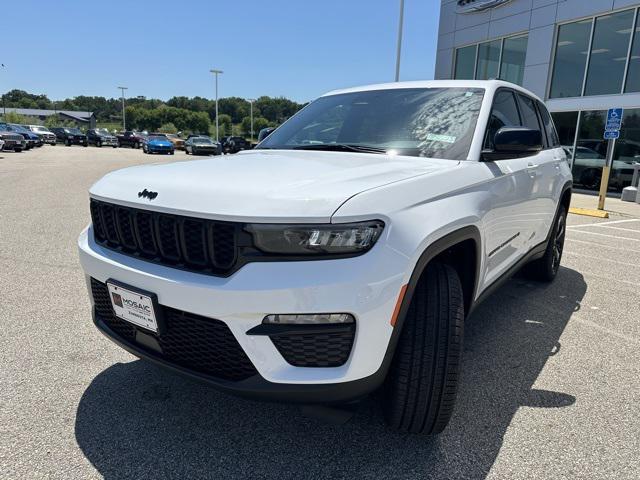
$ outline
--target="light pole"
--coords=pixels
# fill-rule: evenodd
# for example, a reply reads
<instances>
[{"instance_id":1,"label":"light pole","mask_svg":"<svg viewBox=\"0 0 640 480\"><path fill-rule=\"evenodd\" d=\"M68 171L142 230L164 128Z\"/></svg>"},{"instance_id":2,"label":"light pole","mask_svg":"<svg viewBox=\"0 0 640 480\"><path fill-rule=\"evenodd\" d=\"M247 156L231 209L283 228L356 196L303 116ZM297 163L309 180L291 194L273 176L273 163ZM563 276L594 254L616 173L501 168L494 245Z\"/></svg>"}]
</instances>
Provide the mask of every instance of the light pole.
<instances>
[{"instance_id":1,"label":"light pole","mask_svg":"<svg viewBox=\"0 0 640 480\"><path fill-rule=\"evenodd\" d=\"M397 82L399 81L400 71L401 47L402 45L403 27L404 5L404 0L400 0L400 10L398 31L397 46L396 70L395 73L395 81Z\"/></svg>"},{"instance_id":2,"label":"light pole","mask_svg":"<svg viewBox=\"0 0 640 480\"><path fill-rule=\"evenodd\" d=\"M219 136L218 101L218 75L223 73L223 70L210 69L210 73L214 74L215 78L215 115L216 137L216 142L220 141L219 140Z\"/></svg>"},{"instance_id":3,"label":"light pole","mask_svg":"<svg viewBox=\"0 0 640 480\"><path fill-rule=\"evenodd\" d=\"M125 91L129 88L120 86L116 88L122 89L121 90L122 105L123 125L123 131L126 131L126 124L125 103Z\"/></svg>"},{"instance_id":4,"label":"light pole","mask_svg":"<svg viewBox=\"0 0 640 480\"><path fill-rule=\"evenodd\" d=\"M248 100L250 104L250 125L251 143L253 143L254 135L254 126L253 107L253 103L256 99L248 99Z\"/></svg>"},{"instance_id":5,"label":"light pole","mask_svg":"<svg viewBox=\"0 0 640 480\"><path fill-rule=\"evenodd\" d=\"M6 101L3 94L2 98L3 104L3 113L4 117L3 118L6 123ZM6 68L4 64L2 64L4 63L0 64L2 68Z\"/></svg>"}]
</instances>

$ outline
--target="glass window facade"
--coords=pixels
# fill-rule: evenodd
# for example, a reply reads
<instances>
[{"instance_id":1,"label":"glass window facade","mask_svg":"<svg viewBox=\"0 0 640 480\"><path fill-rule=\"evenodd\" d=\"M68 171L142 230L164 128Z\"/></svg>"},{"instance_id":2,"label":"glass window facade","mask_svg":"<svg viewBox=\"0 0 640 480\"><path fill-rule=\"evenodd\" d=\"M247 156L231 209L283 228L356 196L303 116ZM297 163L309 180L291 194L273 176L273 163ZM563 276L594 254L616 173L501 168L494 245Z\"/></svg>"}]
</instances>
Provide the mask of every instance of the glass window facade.
<instances>
[{"instance_id":1,"label":"glass window facade","mask_svg":"<svg viewBox=\"0 0 640 480\"><path fill-rule=\"evenodd\" d=\"M598 17L595 22L589 65L586 80L585 95L592 95L615 94L621 92L634 14L633 9L617 13Z\"/></svg>"},{"instance_id":2,"label":"glass window facade","mask_svg":"<svg viewBox=\"0 0 640 480\"><path fill-rule=\"evenodd\" d=\"M550 94L550 98L571 97L581 96L582 86L592 25L592 19L559 26L558 33Z\"/></svg>"},{"instance_id":3,"label":"glass window facade","mask_svg":"<svg viewBox=\"0 0 640 480\"><path fill-rule=\"evenodd\" d=\"M513 83L518 85L522 85L524 73L524 69L528 38L526 35L520 37L508 38L504 39L500 69L499 78Z\"/></svg>"},{"instance_id":4,"label":"glass window facade","mask_svg":"<svg viewBox=\"0 0 640 480\"><path fill-rule=\"evenodd\" d=\"M478 44L478 54L476 72L476 79L483 80L492 79L496 79L498 76L500 65L501 40Z\"/></svg>"},{"instance_id":5,"label":"glass window facade","mask_svg":"<svg viewBox=\"0 0 640 480\"><path fill-rule=\"evenodd\" d=\"M626 83L625 88L625 92L640 92L640 29L638 25L638 21L637 18L632 41L632 48L630 54Z\"/></svg>"},{"instance_id":6,"label":"glass window facade","mask_svg":"<svg viewBox=\"0 0 640 480\"><path fill-rule=\"evenodd\" d=\"M603 15L558 26L549 98L556 98L619 94L626 92L640 92L640 35L638 27L638 9L628 9L616 13Z\"/></svg>"},{"instance_id":7,"label":"glass window facade","mask_svg":"<svg viewBox=\"0 0 640 480\"><path fill-rule=\"evenodd\" d=\"M491 41L456 49L454 73L454 79L492 79L499 78L516 84L521 85L523 80L528 37L520 35Z\"/></svg>"},{"instance_id":8,"label":"glass window facade","mask_svg":"<svg viewBox=\"0 0 640 480\"><path fill-rule=\"evenodd\" d=\"M558 129L562 146L572 159L572 169L575 188L598 191L606 157L607 141L602 139L607 111L600 111L564 112L551 114ZM631 183L634 163L640 161L640 109L626 109L624 113L621 131L614 150L613 161L608 188L609 191L619 192Z\"/></svg>"},{"instance_id":9,"label":"glass window facade","mask_svg":"<svg viewBox=\"0 0 640 480\"><path fill-rule=\"evenodd\" d=\"M454 78L457 79L469 80L474 79L475 73L475 63L476 59L477 45L470 46L457 49L456 53L455 72Z\"/></svg>"}]
</instances>

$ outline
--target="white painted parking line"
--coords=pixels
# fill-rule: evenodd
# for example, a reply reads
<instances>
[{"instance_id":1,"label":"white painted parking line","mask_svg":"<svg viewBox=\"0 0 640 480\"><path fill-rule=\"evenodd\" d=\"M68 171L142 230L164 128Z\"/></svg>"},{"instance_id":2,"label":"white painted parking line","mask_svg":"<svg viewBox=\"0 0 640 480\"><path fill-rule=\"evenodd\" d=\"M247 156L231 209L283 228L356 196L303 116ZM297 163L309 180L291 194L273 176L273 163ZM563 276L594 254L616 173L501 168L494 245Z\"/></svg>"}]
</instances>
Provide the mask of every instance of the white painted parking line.
<instances>
[{"instance_id":1,"label":"white painted parking line","mask_svg":"<svg viewBox=\"0 0 640 480\"><path fill-rule=\"evenodd\" d=\"M619 231L623 231L636 233L640 233L640 230L629 229L627 228L616 227L605 225L596 225L598 224L592 226L596 226L605 227L603 228Z\"/></svg>"},{"instance_id":2,"label":"white painted parking line","mask_svg":"<svg viewBox=\"0 0 640 480\"><path fill-rule=\"evenodd\" d=\"M598 233L595 232L583 231L581 229L580 233L583 234L594 235L603 237L612 238L618 240L626 240L631 241L640 242L640 239L636 239L625 237L610 235Z\"/></svg>"},{"instance_id":3,"label":"white painted parking line","mask_svg":"<svg viewBox=\"0 0 640 480\"><path fill-rule=\"evenodd\" d=\"M617 264L622 266L626 266L635 268L639 266L640 266L640 264L626 262L622 262L609 259L605 260L607 264L612 263ZM578 253L568 250L565 249L563 253L566 255L570 255L579 257L584 258L591 259L595 258L591 255L586 255Z\"/></svg>"},{"instance_id":4,"label":"white painted parking line","mask_svg":"<svg viewBox=\"0 0 640 480\"><path fill-rule=\"evenodd\" d=\"M621 251L627 253L640 253L640 250L632 250L628 248L624 248L609 246L611 245L601 244L596 242L579 240L568 237L566 237L566 240L579 243L586 244L592 246L600 247L615 250Z\"/></svg>"},{"instance_id":5,"label":"white painted parking line","mask_svg":"<svg viewBox=\"0 0 640 480\"><path fill-rule=\"evenodd\" d=\"M573 225L566 227L569 229L574 229L584 227L605 227L609 225L636 222L640 222L640 219L626 219L624 220L619 220L597 223L590 223L577 225Z\"/></svg>"}]
</instances>

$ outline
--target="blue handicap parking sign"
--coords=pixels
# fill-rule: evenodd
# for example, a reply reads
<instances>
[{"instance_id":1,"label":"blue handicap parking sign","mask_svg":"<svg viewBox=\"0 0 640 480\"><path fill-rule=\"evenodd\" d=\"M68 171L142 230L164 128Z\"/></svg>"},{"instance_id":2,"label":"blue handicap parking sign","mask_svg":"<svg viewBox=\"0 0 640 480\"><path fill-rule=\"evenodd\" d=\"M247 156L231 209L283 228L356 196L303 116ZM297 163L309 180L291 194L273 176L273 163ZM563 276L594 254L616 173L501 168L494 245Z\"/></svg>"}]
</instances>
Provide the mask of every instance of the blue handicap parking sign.
<instances>
[{"instance_id":1,"label":"blue handicap parking sign","mask_svg":"<svg viewBox=\"0 0 640 480\"><path fill-rule=\"evenodd\" d=\"M605 140L610 140L619 138L620 134L619 130L608 130L604 132L604 136L603 136Z\"/></svg>"},{"instance_id":2,"label":"blue handicap parking sign","mask_svg":"<svg viewBox=\"0 0 640 480\"><path fill-rule=\"evenodd\" d=\"M605 131L615 131L620 130L621 126L622 119L623 113L623 108L613 108L608 110L606 123L605 127Z\"/></svg>"}]
</instances>

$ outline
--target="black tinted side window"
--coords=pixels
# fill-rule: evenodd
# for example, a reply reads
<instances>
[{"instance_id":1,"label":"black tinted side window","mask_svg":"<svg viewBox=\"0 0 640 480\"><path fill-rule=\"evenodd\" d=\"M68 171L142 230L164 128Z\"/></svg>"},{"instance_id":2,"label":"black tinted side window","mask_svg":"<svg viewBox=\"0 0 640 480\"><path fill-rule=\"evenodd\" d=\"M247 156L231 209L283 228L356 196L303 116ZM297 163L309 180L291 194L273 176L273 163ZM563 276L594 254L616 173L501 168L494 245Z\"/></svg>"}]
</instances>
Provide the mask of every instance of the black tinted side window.
<instances>
[{"instance_id":1,"label":"black tinted side window","mask_svg":"<svg viewBox=\"0 0 640 480\"><path fill-rule=\"evenodd\" d=\"M520 117L513 92L506 90L499 90L496 94L494 98L492 109L487 129L487 134L485 140L485 148L493 149L493 140L496 133L500 128L507 126L521 126Z\"/></svg>"},{"instance_id":2,"label":"black tinted side window","mask_svg":"<svg viewBox=\"0 0 640 480\"><path fill-rule=\"evenodd\" d=\"M537 103L538 109L544 125L547 137L549 147L555 148L560 146L560 142L559 137L554 124L550 115L545 105L538 101Z\"/></svg>"},{"instance_id":3,"label":"black tinted side window","mask_svg":"<svg viewBox=\"0 0 640 480\"><path fill-rule=\"evenodd\" d=\"M518 94L520 102L521 111L522 119L523 126L527 128L541 130L539 131L543 132L542 126L540 124L537 113L535 105L534 100L524 95Z\"/></svg>"}]
</instances>

